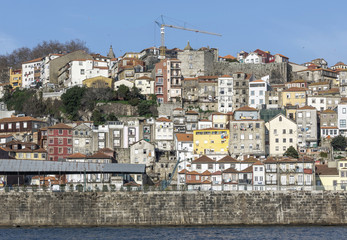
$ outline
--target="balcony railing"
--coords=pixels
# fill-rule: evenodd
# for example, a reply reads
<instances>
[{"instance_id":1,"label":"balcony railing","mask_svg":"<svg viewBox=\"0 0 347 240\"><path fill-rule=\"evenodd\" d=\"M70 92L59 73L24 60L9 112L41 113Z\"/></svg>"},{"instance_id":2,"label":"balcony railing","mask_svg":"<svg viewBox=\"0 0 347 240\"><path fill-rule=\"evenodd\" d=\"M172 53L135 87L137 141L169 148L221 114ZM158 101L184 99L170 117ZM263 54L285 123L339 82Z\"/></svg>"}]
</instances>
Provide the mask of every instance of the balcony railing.
<instances>
[{"instance_id":1,"label":"balcony railing","mask_svg":"<svg viewBox=\"0 0 347 240\"><path fill-rule=\"evenodd\" d=\"M276 185L277 183L277 181L276 180L272 180L270 181L266 181L266 184L269 185Z\"/></svg>"},{"instance_id":2,"label":"balcony railing","mask_svg":"<svg viewBox=\"0 0 347 240\"><path fill-rule=\"evenodd\" d=\"M239 184L252 184L252 180L248 179L239 179Z\"/></svg>"},{"instance_id":3,"label":"balcony railing","mask_svg":"<svg viewBox=\"0 0 347 240\"><path fill-rule=\"evenodd\" d=\"M272 169L266 169L266 172L277 172L277 169L273 168L275 169L270 168Z\"/></svg>"},{"instance_id":4,"label":"balcony railing","mask_svg":"<svg viewBox=\"0 0 347 240\"><path fill-rule=\"evenodd\" d=\"M163 82L157 82L154 84L159 85L163 85Z\"/></svg>"}]
</instances>

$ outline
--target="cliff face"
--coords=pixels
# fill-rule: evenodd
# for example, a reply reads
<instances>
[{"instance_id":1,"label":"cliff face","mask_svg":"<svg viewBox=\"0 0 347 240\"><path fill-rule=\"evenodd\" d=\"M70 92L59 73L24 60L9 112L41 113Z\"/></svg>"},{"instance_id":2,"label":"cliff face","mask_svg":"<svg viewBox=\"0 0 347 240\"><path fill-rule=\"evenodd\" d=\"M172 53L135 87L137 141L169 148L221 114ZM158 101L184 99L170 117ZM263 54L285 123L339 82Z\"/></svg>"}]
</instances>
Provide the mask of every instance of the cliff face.
<instances>
[{"instance_id":1,"label":"cliff face","mask_svg":"<svg viewBox=\"0 0 347 240\"><path fill-rule=\"evenodd\" d=\"M2 206L2 214L0 225L5 226L19 225L26 226L114 226L126 225L130 226L139 225L217 225L250 224L260 225L269 224L347 224L347 192L322 192L318 191L308 192L257 192L252 192L137 192L79 193L75 192L59 193L38 192L34 193L0 193L0 199Z\"/></svg>"}]
</instances>

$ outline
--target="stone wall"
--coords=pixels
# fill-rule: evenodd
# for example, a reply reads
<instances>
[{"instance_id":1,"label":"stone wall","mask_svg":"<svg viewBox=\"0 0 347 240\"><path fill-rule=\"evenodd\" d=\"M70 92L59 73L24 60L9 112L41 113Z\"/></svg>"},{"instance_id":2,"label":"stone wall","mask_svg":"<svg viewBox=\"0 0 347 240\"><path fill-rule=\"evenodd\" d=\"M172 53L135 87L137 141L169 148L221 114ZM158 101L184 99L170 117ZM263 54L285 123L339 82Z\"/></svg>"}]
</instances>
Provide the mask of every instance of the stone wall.
<instances>
[{"instance_id":1,"label":"stone wall","mask_svg":"<svg viewBox=\"0 0 347 240\"><path fill-rule=\"evenodd\" d=\"M237 72L242 72L247 73L254 74L255 78L259 79L264 76L270 75L270 83L273 84L284 83L290 81L291 72L288 67L288 63L279 63L257 64L234 63L226 62L215 62L214 64L213 71L208 72L208 75L222 75L226 74L230 75Z\"/></svg>"},{"instance_id":2,"label":"stone wall","mask_svg":"<svg viewBox=\"0 0 347 240\"><path fill-rule=\"evenodd\" d=\"M321 225L342 224L347 224L347 192L322 192L318 191L310 192L167 192L163 192L147 192L81 193L47 193L43 192L35 193L0 193L0 200L2 204L0 226L7 226L118 226L125 225L129 226L150 225L217 225L250 224L262 225L267 224L317 224Z\"/></svg>"}]
</instances>

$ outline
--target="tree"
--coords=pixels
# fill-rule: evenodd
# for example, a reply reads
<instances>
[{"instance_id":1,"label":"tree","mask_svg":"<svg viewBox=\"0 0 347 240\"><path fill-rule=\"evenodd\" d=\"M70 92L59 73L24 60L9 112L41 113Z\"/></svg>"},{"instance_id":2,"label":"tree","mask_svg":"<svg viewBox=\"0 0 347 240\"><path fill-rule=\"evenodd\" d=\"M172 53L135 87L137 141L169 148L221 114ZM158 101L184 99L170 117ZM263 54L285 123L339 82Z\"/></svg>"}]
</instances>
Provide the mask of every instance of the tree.
<instances>
[{"instance_id":1,"label":"tree","mask_svg":"<svg viewBox=\"0 0 347 240\"><path fill-rule=\"evenodd\" d=\"M121 84L123 85L120 85L117 91L117 98L120 100L128 100L129 92L130 92L129 88L125 85Z\"/></svg>"},{"instance_id":2,"label":"tree","mask_svg":"<svg viewBox=\"0 0 347 240\"><path fill-rule=\"evenodd\" d=\"M78 120L78 110L80 110L81 106L81 100L83 97L85 93L86 89L83 87L74 86L66 91L61 97L63 105L63 111L67 114L69 119L72 120Z\"/></svg>"},{"instance_id":3,"label":"tree","mask_svg":"<svg viewBox=\"0 0 347 240\"><path fill-rule=\"evenodd\" d=\"M296 149L292 146L290 146L286 151L284 154L284 156L292 157L295 158L299 158L299 155Z\"/></svg>"},{"instance_id":4,"label":"tree","mask_svg":"<svg viewBox=\"0 0 347 240\"><path fill-rule=\"evenodd\" d=\"M331 143L331 147L332 146L334 150L344 151L345 150L347 145L346 138L341 135L339 135L332 139Z\"/></svg>"},{"instance_id":5,"label":"tree","mask_svg":"<svg viewBox=\"0 0 347 240\"><path fill-rule=\"evenodd\" d=\"M105 123L106 121L105 117L104 116L100 111L96 110L94 111L93 111L91 120L94 122L94 125L101 125Z\"/></svg>"}]
</instances>

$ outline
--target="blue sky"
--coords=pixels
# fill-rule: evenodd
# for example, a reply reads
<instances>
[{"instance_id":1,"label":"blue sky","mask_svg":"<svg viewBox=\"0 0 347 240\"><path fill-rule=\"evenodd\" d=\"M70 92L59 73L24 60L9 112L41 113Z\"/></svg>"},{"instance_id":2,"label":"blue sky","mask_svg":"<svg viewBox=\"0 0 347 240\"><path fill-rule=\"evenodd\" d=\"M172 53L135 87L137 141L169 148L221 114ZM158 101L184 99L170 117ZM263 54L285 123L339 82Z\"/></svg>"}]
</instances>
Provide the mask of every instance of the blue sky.
<instances>
[{"instance_id":1,"label":"blue sky","mask_svg":"<svg viewBox=\"0 0 347 240\"><path fill-rule=\"evenodd\" d=\"M313 1L309 0L273 1L260 0L236 1L232 0L226 1L183 1L179 0L171 1L107 1L71 0L49 1L45 0L25 1L14 0L10 1L0 0L2 9L0 17L0 54L8 53L17 48L25 46L32 47L43 40L58 40L62 42L77 38L83 40L92 51L101 54L107 54L109 45L113 45L116 56L121 55L128 51L140 51L145 48L160 44L160 28L153 23L161 14L172 19L166 19L167 24L179 25L189 27L222 34L220 37L167 28L165 41L168 48L178 47L183 49L189 39L193 48L208 46L218 48L222 56L229 54L234 55L241 50L250 51L257 49L267 50L274 54L279 53L289 57L292 62L303 63L319 57L325 58L330 65L334 65L338 60L347 63L347 22L346 17L347 1Z\"/></svg>"}]
</instances>

